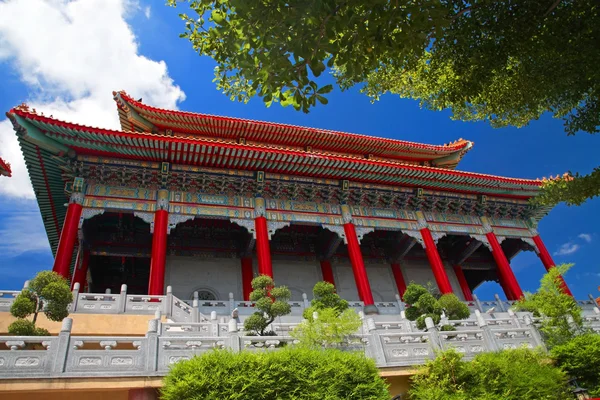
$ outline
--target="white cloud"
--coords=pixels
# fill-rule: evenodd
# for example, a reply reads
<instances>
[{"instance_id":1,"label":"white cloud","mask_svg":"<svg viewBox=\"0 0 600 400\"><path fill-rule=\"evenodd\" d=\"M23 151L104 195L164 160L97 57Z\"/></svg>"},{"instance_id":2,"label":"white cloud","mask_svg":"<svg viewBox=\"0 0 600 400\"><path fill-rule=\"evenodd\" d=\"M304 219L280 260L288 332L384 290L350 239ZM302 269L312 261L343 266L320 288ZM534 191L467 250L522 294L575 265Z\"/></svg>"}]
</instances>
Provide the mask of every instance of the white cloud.
<instances>
[{"instance_id":1,"label":"white cloud","mask_svg":"<svg viewBox=\"0 0 600 400\"><path fill-rule=\"evenodd\" d=\"M592 235L584 233L582 233L578 235L578 237L588 243L591 243L592 241Z\"/></svg>"},{"instance_id":2,"label":"white cloud","mask_svg":"<svg viewBox=\"0 0 600 400\"><path fill-rule=\"evenodd\" d=\"M169 76L165 62L151 60L139 54L136 39L126 19L130 13L140 11L139 2L128 0L10 0L0 3L0 61L9 61L33 94L28 101L31 106L47 115L78 123L109 128L119 128L117 110L112 97L112 91L123 89L134 96L143 98L145 102L164 108L176 108L178 102L185 100L185 95ZM0 122L0 156L13 165L13 178L1 178L0 195L15 197L34 198L33 194L15 135L11 125L6 119Z\"/></svg>"},{"instance_id":3,"label":"white cloud","mask_svg":"<svg viewBox=\"0 0 600 400\"><path fill-rule=\"evenodd\" d=\"M572 243L573 242L567 242L569 243L565 243L553 254L559 256L572 254L579 250L580 246L580 245Z\"/></svg>"},{"instance_id":4,"label":"white cloud","mask_svg":"<svg viewBox=\"0 0 600 400\"><path fill-rule=\"evenodd\" d=\"M151 15L151 8L152 7L148 6L144 8L144 14L147 19L150 19Z\"/></svg>"},{"instance_id":5,"label":"white cloud","mask_svg":"<svg viewBox=\"0 0 600 400\"><path fill-rule=\"evenodd\" d=\"M4 257L12 257L17 256L26 252L45 252L51 250L44 231L40 213L32 200L25 200L24 203L13 204L13 212L0 220L0 253Z\"/></svg>"}]
</instances>

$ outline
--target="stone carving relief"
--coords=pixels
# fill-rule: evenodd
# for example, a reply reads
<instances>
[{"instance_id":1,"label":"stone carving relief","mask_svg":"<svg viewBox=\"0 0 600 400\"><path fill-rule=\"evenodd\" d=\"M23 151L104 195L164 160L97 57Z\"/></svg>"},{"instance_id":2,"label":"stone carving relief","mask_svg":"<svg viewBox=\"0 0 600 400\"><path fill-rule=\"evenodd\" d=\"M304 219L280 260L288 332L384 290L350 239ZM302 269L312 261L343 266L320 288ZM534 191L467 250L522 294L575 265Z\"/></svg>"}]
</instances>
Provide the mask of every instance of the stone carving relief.
<instances>
[{"instance_id":1,"label":"stone carving relief","mask_svg":"<svg viewBox=\"0 0 600 400\"><path fill-rule=\"evenodd\" d=\"M102 359L99 357L83 357L79 359L79 363L77 363L81 366L98 366L102 365Z\"/></svg>"},{"instance_id":2,"label":"stone carving relief","mask_svg":"<svg viewBox=\"0 0 600 400\"><path fill-rule=\"evenodd\" d=\"M342 238L345 244L346 243L347 244L345 233L343 226L336 225L322 224L321 226L325 229L326 229L337 234L340 238Z\"/></svg>"},{"instance_id":3,"label":"stone carving relief","mask_svg":"<svg viewBox=\"0 0 600 400\"><path fill-rule=\"evenodd\" d=\"M408 357L408 350L406 349L392 349L391 351L391 355L395 357Z\"/></svg>"},{"instance_id":4,"label":"stone carving relief","mask_svg":"<svg viewBox=\"0 0 600 400\"><path fill-rule=\"evenodd\" d=\"M133 365L133 358L129 357L116 357L111 359L111 365L120 366L126 366Z\"/></svg>"},{"instance_id":5,"label":"stone carving relief","mask_svg":"<svg viewBox=\"0 0 600 400\"><path fill-rule=\"evenodd\" d=\"M174 214L169 214L168 219L167 234L170 234L171 230L175 228L178 224L191 220L192 220L196 217L192 215Z\"/></svg>"},{"instance_id":6,"label":"stone carving relief","mask_svg":"<svg viewBox=\"0 0 600 400\"><path fill-rule=\"evenodd\" d=\"M358 241L361 242L365 235L366 235L369 233L374 231L374 228L358 227L355 228L355 229Z\"/></svg>"},{"instance_id":7,"label":"stone carving relief","mask_svg":"<svg viewBox=\"0 0 600 400\"><path fill-rule=\"evenodd\" d=\"M480 242L490 250L490 252L492 251L492 247L487 238L485 235L470 235L471 237L472 238Z\"/></svg>"},{"instance_id":8,"label":"stone carving relief","mask_svg":"<svg viewBox=\"0 0 600 400\"><path fill-rule=\"evenodd\" d=\"M414 239L424 248L425 248L425 244L421 234L419 231L409 230L407 230L401 231L408 236L413 238Z\"/></svg>"},{"instance_id":9,"label":"stone carving relief","mask_svg":"<svg viewBox=\"0 0 600 400\"><path fill-rule=\"evenodd\" d=\"M84 222L84 220L90 219L94 217L95 216L103 214L105 211L104 209L94 208L83 208L79 223L78 228L81 229Z\"/></svg>"},{"instance_id":10,"label":"stone carving relief","mask_svg":"<svg viewBox=\"0 0 600 400\"><path fill-rule=\"evenodd\" d=\"M539 250L533 239L529 238L520 238L522 241L531 246L536 253L539 254Z\"/></svg>"},{"instance_id":11,"label":"stone carving relief","mask_svg":"<svg viewBox=\"0 0 600 400\"><path fill-rule=\"evenodd\" d=\"M40 359L37 357L21 357L16 359L15 363L15 367L30 367L39 366L40 364Z\"/></svg>"},{"instance_id":12,"label":"stone carving relief","mask_svg":"<svg viewBox=\"0 0 600 400\"><path fill-rule=\"evenodd\" d=\"M432 231L431 234L434 241L437 246L439 240L440 239L448 234L447 232L442 232Z\"/></svg>"},{"instance_id":13,"label":"stone carving relief","mask_svg":"<svg viewBox=\"0 0 600 400\"><path fill-rule=\"evenodd\" d=\"M255 241L256 239L255 224L254 220L244 219L230 219L231 222L238 225L239 226L245 228L252 236Z\"/></svg>"},{"instance_id":14,"label":"stone carving relief","mask_svg":"<svg viewBox=\"0 0 600 400\"><path fill-rule=\"evenodd\" d=\"M143 212L134 212L134 216L139 218L150 225L150 232L153 233L154 227L154 215L153 213Z\"/></svg>"},{"instance_id":15,"label":"stone carving relief","mask_svg":"<svg viewBox=\"0 0 600 400\"><path fill-rule=\"evenodd\" d=\"M272 237L276 232L277 230L281 229L290 225L290 222L276 221L268 221L267 223L267 227L268 237L270 241Z\"/></svg>"}]
</instances>

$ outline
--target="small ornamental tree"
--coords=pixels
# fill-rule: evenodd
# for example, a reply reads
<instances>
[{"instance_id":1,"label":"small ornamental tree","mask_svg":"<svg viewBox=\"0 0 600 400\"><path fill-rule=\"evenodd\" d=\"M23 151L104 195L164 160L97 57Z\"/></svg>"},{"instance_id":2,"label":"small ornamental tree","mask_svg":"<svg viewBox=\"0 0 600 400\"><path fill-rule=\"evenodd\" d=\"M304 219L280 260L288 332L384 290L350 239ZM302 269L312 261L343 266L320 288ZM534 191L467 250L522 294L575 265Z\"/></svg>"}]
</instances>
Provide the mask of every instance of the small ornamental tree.
<instances>
[{"instance_id":1,"label":"small ornamental tree","mask_svg":"<svg viewBox=\"0 0 600 400\"><path fill-rule=\"evenodd\" d=\"M312 318L312 312L330 308L336 310L338 314L339 314L348 309L348 302L340 297L336 292L334 285L328 282L321 281L321 282L316 283L313 289L313 294L314 298L311 302L311 307L305 310L303 316L307 319Z\"/></svg>"},{"instance_id":2,"label":"small ornamental tree","mask_svg":"<svg viewBox=\"0 0 600 400\"><path fill-rule=\"evenodd\" d=\"M35 324L39 313L43 312L49 320L56 321L60 321L68 316L68 305L73 301L73 297L66 279L59 275L51 271L42 271L37 274L36 277L29 282L29 286L22 291L16 298L11 307L10 312L17 320L10 324L8 328L9 333L22 336L41 336L50 335L46 329L36 327ZM31 321L27 319L31 314L33 317Z\"/></svg>"},{"instance_id":3,"label":"small ornamental tree","mask_svg":"<svg viewBox=\"0 0 600 400\"><path fill-rule=\"evenodd\" d=\"M273 332L265 332L265 330L277 317L289 314L291 311L291 307L288 303L291 296L290 290L285 286L275 287L273 279L266 275L261 275L251 280L253 290L250 295L250 300L255 303L257 311L247 318L244 322L244 329L254 335L262 336L269 335L273 335Z\"/></svg>"},{"instance_id":4,"label":"small ornamental tree","mask_svg":"<svg viewBox=\"0 0 600 400\"><path fill-rule=\"evenodd\" d=\"M360 318L356 312L348 307L348 302L340 297L336 292L333 284L326 282L318 282L313 289L314 298L311 302L311 306L304 311L303 315L305 320L292 331L291 335L298 340L300 345L311 348L334 347L347 343L351 335L355 334L359 328L361 324ZM318 318L313 318L316 312Z\"/></svg>"},{"instance_id":5,"label":"small ornamental tree","mask_svg":"<svg viewBox=\"0 0 600 400\"><path fill-rule=\"evenodd\" d=\"M425 318L431 317L435 324L439 324L443 313L450 320L464 319L470 317L470 312L467 306L462 302L453 294L444 294L437 298L424 286L413 283L408 285L403 297L403 300L410 305L405 311L407 319L416 322L418 329L426 329ZM449 325L444 325L441 330L455 330Z\"/></svg>"},{"instance_id":6,"label":"small ornamental tree","mask_svg":"<svg viewBox=\"0 0 600 400\"><path fill-rule=\"evenodd\" d=\"M191 400L210 399L253 400L325 400L389 400L390 396L385 382L380 376L374 361L361 354L340 351L332 349L320 350L290 347L270 352L256 352L244 351L236 353L221 350L208 352L188 360L174 364L165 378L161 394L161 400Z\"/></svg>"},{"instance_id":7,"label":"small ornamental tree","mask_svg":"<svg viewBox=\"0 0 600 400\"><path fill-rule=\"evenodd\" d=\"M536 316L540 317L539 328L546 343L549 348L560 344L565 343L577 335L583 332L583 322L582 311L573 297L568 295L563 292L561 286L563 281L561 277L571 268L573 264L563 264L549 270L540 280L540 286L537 292L533 294L529 293L515 305L516 309L532 312Z\"/></svg>"}]
</instances>

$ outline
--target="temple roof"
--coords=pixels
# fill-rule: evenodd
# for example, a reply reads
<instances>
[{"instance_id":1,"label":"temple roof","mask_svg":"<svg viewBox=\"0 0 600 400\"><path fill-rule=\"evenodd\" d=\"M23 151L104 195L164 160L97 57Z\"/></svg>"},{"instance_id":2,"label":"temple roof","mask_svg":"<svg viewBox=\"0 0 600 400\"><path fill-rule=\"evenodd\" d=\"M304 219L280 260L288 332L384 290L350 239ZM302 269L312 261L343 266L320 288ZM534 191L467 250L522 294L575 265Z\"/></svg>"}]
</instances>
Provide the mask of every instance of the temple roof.
<instances>
[{"instance_id":1,"label":"temple roof","mask_svg":"<svg viewBox=\"0 0 600 400\"><path fill-rule=\"evenodd\" d=\"M62 121L39 113L25 105L20 105L7 112L17 134L52 249L55 253L66 210L65 204L68 200L64 185L75 177L65 165L67 159L82 155L102 156L120 159L131 159L218 168L238 169L361 182L483 195L502 198L527 199L538 195L541 180L521 179L458 171L452 169L421 165L398 159L371 157L349 153L330 152L320 148L291 148L287 145L249 141L239 143L235 136L221 137L186 132L159 130L141 132L137 130L111 130ZM467 150L466 142L447 146L432 146L371 138L334 132L335 135L369 145L376 143L391 143L398 148L415 150L421 146L423 153L430 154L450 148ZM220 118L188 113L178 113L211 120ZM228 125L240 121L249 124L253 121L223 119ZM328 131L308 130L316 135L325 135ZM9 165L0 160L1 164L10 173ZM307 128L288 127L297 132ZM124 108L120 104L119 112L122 117ZM267 126L281 127L275 124L263 124ZM242 124L249 133L250 126Z\"/></svg>"},{"instance_id":2,"label":"temple roof","mask_svg":"<svg viewBox=\"0 0 600 400\"><path fill-rule=\"evenodd\" d=\"M394 161L410 162L416 164L436 166L442 168L454 169L464 154L472 148L473 142L461 139L449 144L441 145L431 145L314 128L218 116L157 108L144 104L139 100L135 100L124 91L112 92L118 107L122 131L152 131L157 132L169 130L201 137L236 141L243 139L248 143L252 143L282 147L298 150L310 148L314 151L352 155L362 157L369 155Z\"/></svg>"},{"instance_id":3,"label":"temple roof","mask_svg":"<svg viewBox=\"0 0 600 400\"><path fill-rule=\"evenodd\" d=\"M11 168L9 163L0 158L0 175L4 176L11 177L12 173Z\"/></svg>"},{"instance_id":4,"label":"temple roof","mask_svg":"<svg viewBox=\"0 0 600 400\"><path fill-rule=\"evenodd\" d=\"M242 144L230 139L211 139L191 134L175 136L163 133L120 131L92 127L62 121L41 115L25 106L18 106L7 113L17 130L30 142L57 155L97 155L153 161L167 161L171 163L259 171L355 181L360 182L408 186L511 198L530 198L537 194L541 181L537 180L510 178L418 165L392 160L377 159L308 150L292 150L286 147L251 143Z\"/></svg>"}]
</instances>

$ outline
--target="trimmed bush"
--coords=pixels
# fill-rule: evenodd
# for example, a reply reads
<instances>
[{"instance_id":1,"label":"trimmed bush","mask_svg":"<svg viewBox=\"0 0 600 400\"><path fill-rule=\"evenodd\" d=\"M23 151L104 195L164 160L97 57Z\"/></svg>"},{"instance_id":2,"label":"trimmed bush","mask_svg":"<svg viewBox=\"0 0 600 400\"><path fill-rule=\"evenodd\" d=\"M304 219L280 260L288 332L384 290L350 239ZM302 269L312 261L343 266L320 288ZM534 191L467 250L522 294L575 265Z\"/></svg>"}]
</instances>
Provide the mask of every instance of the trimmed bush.
<instances>
[{"instance_id":1,"label":"trimmed bush","mask_svg":"<svg viewBox=\"0 0 600 400\"><path fill-rule=\"evenodd\" d=\"M289 399L318 400L390 400L386 384L380 376L374 362L362 355L334 350L313 350L301 348L291 349L287 348L278 351L250 352L233 353L228 351L213 351L192 359L175 364L165 379L161 400L199 400L203 399L258 400L285 400Z\"/></svg>"},{"instance_id":2,"label":"trimmed bush","mask_svg":"<svg viewBox=\"0 0 600 400\"><path fill-rule=\"evenodd\" d=\"M551 361L544 352L525 349L517 349L498 352L482 353L477 355L472 362L462 361L462 355L453 350L439 353L435 360L428 362L413 378L413 385L410 391L411 400L430 400L434 399L455 400L557 400L570 399L566 374Z\"/></svg>"}]
</instances>

